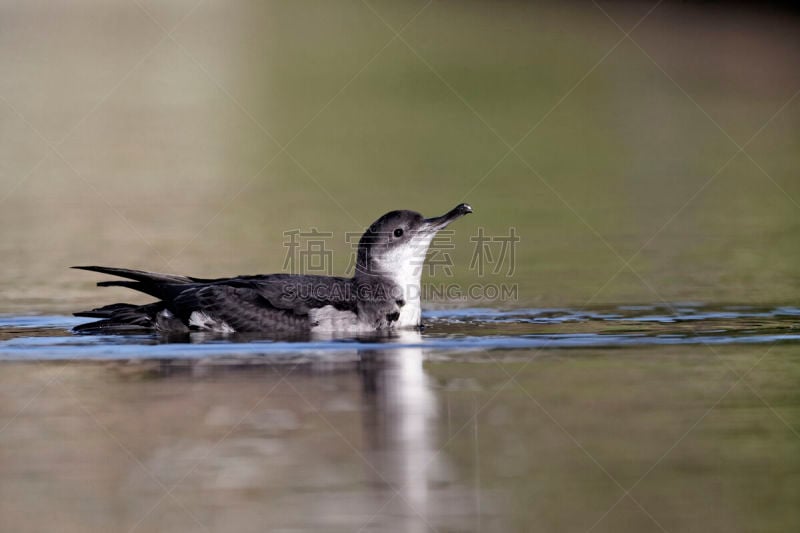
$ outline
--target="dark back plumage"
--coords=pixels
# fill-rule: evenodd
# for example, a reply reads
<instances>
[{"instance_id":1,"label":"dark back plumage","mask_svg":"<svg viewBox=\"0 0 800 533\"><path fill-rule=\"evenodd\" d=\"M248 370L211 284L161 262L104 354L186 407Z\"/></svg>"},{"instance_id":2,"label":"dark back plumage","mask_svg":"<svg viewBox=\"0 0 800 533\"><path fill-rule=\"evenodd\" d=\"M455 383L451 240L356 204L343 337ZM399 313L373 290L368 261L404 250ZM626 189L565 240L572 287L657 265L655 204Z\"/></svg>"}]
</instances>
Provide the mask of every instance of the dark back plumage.
<instances>
[{"instance_id":1,"label":"dark back plumage","mask_svg":"<svg viewBox=\"0 0 800 533\"><path fill-rule=\"evenodd\" d=\"M311 327L310 310L330 306L337 310L356 311L356 301L351 278L307 275L276 274L209 279L99 266L79 266L74 268L119 276L127 279L99 282L98 286L120 286L130 288L158 298L159 302L140 306L129 304L115 304L74 314L80 316L99 318L104 320L76 326L75 331L92 332L151 329L174 330L191 330L192 313L203 313L225 323L237 332L304 330Z\"/></svg>"}]
</instances>

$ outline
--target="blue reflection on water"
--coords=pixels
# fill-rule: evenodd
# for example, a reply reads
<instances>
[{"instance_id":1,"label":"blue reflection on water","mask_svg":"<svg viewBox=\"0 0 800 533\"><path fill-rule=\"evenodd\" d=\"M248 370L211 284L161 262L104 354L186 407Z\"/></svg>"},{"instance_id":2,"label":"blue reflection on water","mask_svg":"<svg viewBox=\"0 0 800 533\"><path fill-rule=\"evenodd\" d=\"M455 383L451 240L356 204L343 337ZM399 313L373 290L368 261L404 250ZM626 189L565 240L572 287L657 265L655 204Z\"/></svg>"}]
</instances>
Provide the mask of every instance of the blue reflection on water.
<instances>
[{"instance_id":1,"label":"blue reflection on water","mask_svg":"<svg viewBox=\"0 0 800 533\"><path fill-rule=\"evenodd\" d=\"M0 316L0 358L8 360L21 359L59 360L66 359L124 359L199 358L227 356L287 355L320 358L339 358L353 352L385 349L388 342L395 347L421 347L444 350L536 349L651 346L655 345L742 344L800 341L800 308L789 307L755 308L744 306L728 306L716 308L684 304L675 307L648 305L585 310L564 308L502 310L483 308L436 310L425 312L425 321L428 326L421 337L392 336L381 338L308 338L297 341L249 336L217 337L195 334L179 339L165 339L155 335L74 335L68 330L85 319L63 316ZM559 326L568 330L580 325L581 331L559 331ZM681 330L673 327L687 322Z\"/></svg>"}]
</instances>

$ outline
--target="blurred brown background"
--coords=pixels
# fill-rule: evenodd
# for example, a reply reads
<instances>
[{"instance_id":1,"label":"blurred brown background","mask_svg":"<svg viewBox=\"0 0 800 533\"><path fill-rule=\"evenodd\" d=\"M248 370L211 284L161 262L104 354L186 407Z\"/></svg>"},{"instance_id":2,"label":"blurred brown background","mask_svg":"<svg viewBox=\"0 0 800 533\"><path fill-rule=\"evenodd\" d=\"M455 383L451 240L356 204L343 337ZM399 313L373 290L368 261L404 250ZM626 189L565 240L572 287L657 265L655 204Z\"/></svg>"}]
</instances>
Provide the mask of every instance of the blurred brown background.
<instances>
[{"instance_id":1,"label":"blurred brown background","mask_svg":"<svg viewBox=\"0 0 800 533\"><path fill-rule=\"evenodd\" d=\"M455 281L472 283L470 236L478 225L499 236L514 225L521 236L515 280L521 299L506 306L683 300L749 303L795 300L798 287L798 119L798 17L794 11L748 4L497 2L184 2L3 2L0 6L0 209L3 310L67 311L88 297L94 279L65 269L70 264L112 264L212 276L281 270L285 253L283 231L314 226L334 233L334 271L343 271L350 249L343 232L360 230L386 210L406 207L434 215L463 200L472 203L477 214L456 228Z\"/></svg>"}]
</instances>

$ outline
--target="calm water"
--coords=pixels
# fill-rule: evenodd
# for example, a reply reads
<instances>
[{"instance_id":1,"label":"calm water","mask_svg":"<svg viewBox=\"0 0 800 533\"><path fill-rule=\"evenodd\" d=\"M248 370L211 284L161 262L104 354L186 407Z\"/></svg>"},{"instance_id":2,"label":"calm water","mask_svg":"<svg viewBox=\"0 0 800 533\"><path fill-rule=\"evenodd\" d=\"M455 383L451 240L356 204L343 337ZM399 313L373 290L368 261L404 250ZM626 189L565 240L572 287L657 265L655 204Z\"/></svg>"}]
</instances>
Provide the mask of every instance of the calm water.
<instances>
[{"instance_id":1,"label":"calm water","mask_svg":"<svg viewBox=\"0 0 800 533\"><path fill-rule=\"evenodd\" d=\"M166 338L158 335L74 335L69 328L88 321L83 318L59 316L0 316L0 358L7 360L46 359L54 360L203 358L217 356L280 356L287 353L302 357L306 353L328 360L348 351L383 351L388 343L393 349L468 350L642 347L664 345L768 344L800 341L800 308L786 306L767 308L744 306L711 307L691 303L666 306L623 306L585 310L563 309L515 309L506 311L484 308L429 311L425 313L426 325L421 335L414 332L400 332L372 337L332 336L328 334L287 338L272 338L267 334L216 335L200 332Z\"/></svg>"},{"instance_id":2,"label":"calm water","mask_svg":"<svg viewBox=\"0 0 800 533\"><path fill-rule=\"evenodd\" d=\"M628 306L585 309L445 310L426 313L427 329L380 339L307 339L296 342L251 337L162 339L156 336L76 336L67 329L83 320L62 316L0 316L0 431L4 444L0 453L0 513L15 530L35 530L56 522L66 531L258 530L401 531L789 531L800 523L800 391L800 307Z\"/></svg>"}]
</instances>

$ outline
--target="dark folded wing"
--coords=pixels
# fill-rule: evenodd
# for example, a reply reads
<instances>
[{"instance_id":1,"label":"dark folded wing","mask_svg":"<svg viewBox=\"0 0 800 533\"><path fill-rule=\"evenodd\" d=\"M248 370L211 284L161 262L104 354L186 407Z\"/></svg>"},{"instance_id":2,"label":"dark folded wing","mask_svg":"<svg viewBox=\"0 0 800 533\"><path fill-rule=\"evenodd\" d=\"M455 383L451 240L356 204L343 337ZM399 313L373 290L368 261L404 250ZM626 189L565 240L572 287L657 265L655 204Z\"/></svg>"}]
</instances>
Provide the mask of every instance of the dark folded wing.
<instances>
[{"instance_id":1,"label":"dark folded wing","mask_svg":"<svg viewBox=\"0 0 800 533\"><path fill-rule=\"evenodd\" d=\"M110 267L86 266L77 268L128 278L123 281L105 281L97 284L103 286L124 286L153 296L162 301L145 306L117 304L78 314L105 319L93 325L125 325L173 329L178 320L188 325L196 325L202 329L213 329L213 323L223 323L236 331L294 331L308 329L313 321L310 315L313 310L325 308L356 313L355 296L351 291L351 279L323 276L278 274L215 279L205 279Z\"/></svg>"},{"instance_id":2,"label":"dark folded wing","mask_svg":"<svg viewBox=\"0 0 800 533\"><path fill-rule=\"evenodd\" d=\"M326 276L277 274L262 276L257 276L221 281L225 284L238 287L251 289L275 308L292 311L296 314L307 314L311 310L331 305L339 310L355 311L356 305L356 300L350 279L346 278Z\"/></svg>"},{"instance_id":3,"label":"dark folded wing","mask_svg":"<svg viewBox=\"0 0 800 533\"><path fill-rule=\"evenodd\" d=\"M277 308L255 290L247 287L236 287L228 285L206 285L187 289L178 295L170 304L175 313L185 317L191 321L193 313L199 313L193 317L195 321L209 320L223 322L237 332L258 331L287 331L308 329L310 324L308 313L297 313L291 310Z\"/></svg>"}]
</instances>

